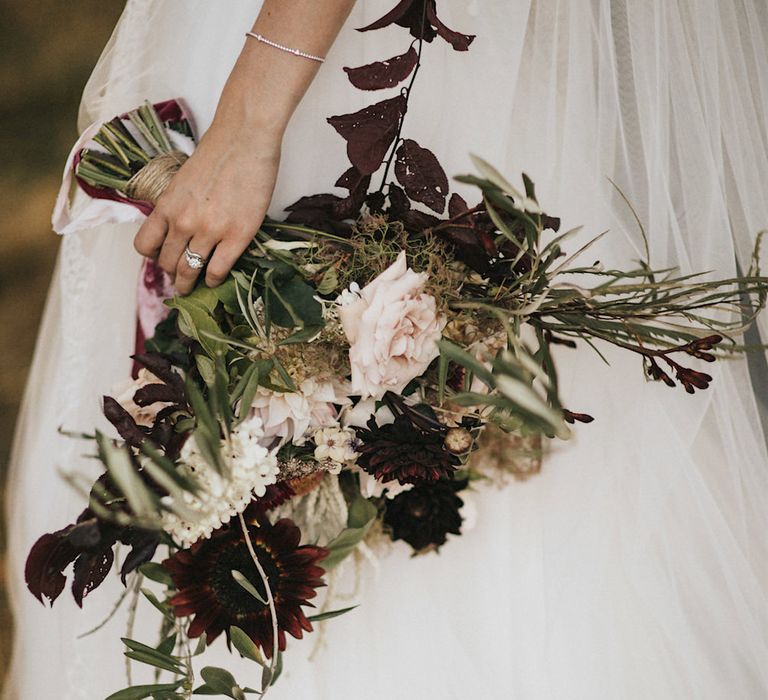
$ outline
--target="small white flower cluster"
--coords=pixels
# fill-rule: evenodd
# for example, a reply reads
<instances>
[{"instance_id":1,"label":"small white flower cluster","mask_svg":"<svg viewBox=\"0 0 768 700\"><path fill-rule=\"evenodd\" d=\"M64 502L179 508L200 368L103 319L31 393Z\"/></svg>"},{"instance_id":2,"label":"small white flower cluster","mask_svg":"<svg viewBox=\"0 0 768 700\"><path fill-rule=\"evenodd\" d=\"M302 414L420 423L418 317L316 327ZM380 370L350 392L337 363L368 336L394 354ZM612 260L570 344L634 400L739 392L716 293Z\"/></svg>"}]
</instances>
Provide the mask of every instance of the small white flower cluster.
<instances>
[{"instance_id":1,"label":"small white flower cluster","mask_svg":"<svg viewBox=\"0 0 768 700\"><path fill-rule=\"evenodd\" d=\"M330 474L339 474L344 466L354 464L357 458L356 446L357 440L354 429L335 426L321 429L315 432L313 438L315 445L314 456L317 461L327 467Z\"/></svg>"},{"instance_id":2,"label":"small white flower cluster","mask_svg":"<svg viewBox=\"0 0 768 700\"><path fill-rule=\"evenodd\" d=\"M163 528L180 545L185 548L202 538L207 538L217 529L244 510L254 497L263 496L267 486L276 482L279 471L276 455L258 443L265 435L260 417L254 416L243 422L233 430L229 440L221 440L221 454L229 469L229 474L219 474L214 467L208 464L201 453L193 437L188 438L180 454L183 465L179 471L195 478L200 487L198 495L185 493L183 507L196 514L194 519L185 519L172 512L164 514Z\"/></svg>"},{"instance_id":3,"label":"small white flower cluster","mask_svg":"<svg viewBox=\"0 0 768 700\"><path fill-rule=\"evenodd\" d=\"M352 282L347 289L345 289L340 293L336 299L336 304L343 307L351 305L361 297L361 288L357 282Z\"/></svg>"}]
</instances>

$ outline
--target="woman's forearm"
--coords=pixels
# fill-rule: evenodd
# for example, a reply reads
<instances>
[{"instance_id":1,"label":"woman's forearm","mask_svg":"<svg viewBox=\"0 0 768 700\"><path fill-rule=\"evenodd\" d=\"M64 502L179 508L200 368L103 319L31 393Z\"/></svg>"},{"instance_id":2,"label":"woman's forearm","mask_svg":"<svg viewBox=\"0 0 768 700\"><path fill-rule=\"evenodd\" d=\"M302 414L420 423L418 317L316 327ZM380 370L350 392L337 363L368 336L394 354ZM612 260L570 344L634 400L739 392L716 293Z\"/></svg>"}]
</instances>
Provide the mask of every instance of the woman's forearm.
<instances>
[{"instance_id":1,"label":"woman's forearm","mask_svg":"<svg viewBox=\"0 0 768 700\"><path fill-rule=\"evenodd\" d=\"M252 38L248 38L223 91L216 115L217 121L272 131L280 136L321 65L319 62L286 52ZM274 42L318 56L325 56L354 5L354 0L265 0L260 13L251 30Z\"/></svg>"},{"instance_id":2,"label":"woman's forearm","mask_svg":"<svg viewBox=\"0 0 768 700\"><path fill-rule=\"evenodd\" d=\"M143 255L157 258L161 267L174 277L178 291L184 294L192 291L200 270L192 267L186 261L185 248L207 260L206 281L211 287L222 282L261 224L269 206L276 180L284 131L294 111L320 67L321 63L276 48L252 38L246 39L243 27L244 46L222 92L213 121L193 154L180 169L137 234L134 247ZM261 12L252 29L271 41L315 55L324 56L330 48L354 4L354 0L264 0Z\"/></svg>"}]
</instances>

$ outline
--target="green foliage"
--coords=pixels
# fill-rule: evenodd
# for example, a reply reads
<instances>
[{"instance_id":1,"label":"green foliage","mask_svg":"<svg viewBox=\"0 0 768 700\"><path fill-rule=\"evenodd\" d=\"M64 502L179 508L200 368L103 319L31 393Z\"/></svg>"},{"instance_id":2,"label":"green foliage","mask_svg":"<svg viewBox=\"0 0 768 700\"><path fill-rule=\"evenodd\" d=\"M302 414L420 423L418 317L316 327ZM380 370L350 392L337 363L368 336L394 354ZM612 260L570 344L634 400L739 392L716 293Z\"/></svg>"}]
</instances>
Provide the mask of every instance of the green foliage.
<instances>
[{"instance_id":1,"label":"green foliage","mask_svg":"<svg viewBox=\"0 0 768 700\"><path fill-rule=\"evenodd\" d=\"M349 507L349 511L347 527L333 540L326 546L330 553L320 564L326 571L330 571L354 551L367 534L377 514L377 507L367 499L360 497L353 501Z\"/></svg>"}]
</instances>

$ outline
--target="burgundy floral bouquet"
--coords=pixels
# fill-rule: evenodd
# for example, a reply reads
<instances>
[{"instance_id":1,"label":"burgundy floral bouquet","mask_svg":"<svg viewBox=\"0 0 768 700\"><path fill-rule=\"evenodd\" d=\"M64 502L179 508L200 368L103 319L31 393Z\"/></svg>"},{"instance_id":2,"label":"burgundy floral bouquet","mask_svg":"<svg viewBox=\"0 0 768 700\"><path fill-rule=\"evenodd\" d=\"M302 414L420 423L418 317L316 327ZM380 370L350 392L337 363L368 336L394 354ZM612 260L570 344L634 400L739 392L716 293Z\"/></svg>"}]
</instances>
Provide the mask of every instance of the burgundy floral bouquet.
<instances>
[{"instance_id":1,"label":"burgundy floral bouquet","mask_svg":"<svg viewBox=\"0 0 768 700\"><path fill-rule=\"evenodd\" d=\"M568 256L562 247L575 232L558 233L559 220L542 212L532 182L524 175L518 189L487 163L475 157L478 174L456 178L477 187L482 198L474 207L449 189L448 179L433 152L401 134L424 44L439 36L463 52L474 38L450 30L437 19L434 0L405 0L363 32L396 23L409 29L416 45L390 60L345 70L354 86L367 91L391 88L411 79L397 96L329 121L346 142L351 165L335 183L348 194L315 194L295 202L284 221L266 220L224 284L212 290L201 284L187 297L176 296L151 262L142 275L145 316L140 316L135 376L104 402L104 412L119 436L90 435L105 473L87 488L88 506L73 524L40 538L29 555L26 573L29 590L41 600L55 601L66 584L65 570L72 565L72 592L78 605L114 568L117 543L130 548L118 566L127 594L155 606L162 622L160 638L152 644L124 638L127 659L156 668L157 682L116 691L109 700L190 698L193 693L243 699L249 693L266 694L280 674L288 634L299 639L316 624L352 608L308 614L318 590L339 564L360 550L401 541L419 555L436 550L462 530L465 493L483 483L507 484L538 469L547 439L568 439L571 424L593 419L561 405L553 345L610 343L640 356L648 378L692 392L707 388L712 377L691 366L743 348L730 339L764 306L768 284L756 264L743 278L707 282L641 263L629 272L575 263L592 241ZM148 212L194 144L190 125L177 102L144 106L100 126L76 153L73 175L91 199ZM205 666L198 686L192 660L223 634L236 652L262 666L259 689L241 686L226 669ZM732 322L706 317L705 310L732 310ZM385 168L379 189L371 187L372 175Z\"/></svg>"}]
</instances>

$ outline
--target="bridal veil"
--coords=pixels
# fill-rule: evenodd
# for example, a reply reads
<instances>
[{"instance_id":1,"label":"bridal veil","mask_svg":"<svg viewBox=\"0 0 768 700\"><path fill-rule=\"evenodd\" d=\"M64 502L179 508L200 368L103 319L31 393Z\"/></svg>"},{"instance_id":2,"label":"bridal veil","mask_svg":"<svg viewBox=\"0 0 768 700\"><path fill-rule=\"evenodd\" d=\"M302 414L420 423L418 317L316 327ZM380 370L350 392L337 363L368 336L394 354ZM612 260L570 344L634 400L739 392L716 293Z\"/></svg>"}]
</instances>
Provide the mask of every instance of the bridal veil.
<instances>
[{"instance_id":1,"label":"bridal veil","mask_svg":"<svg viewBox=\"0 0 768 700\"><path fill-rule=\"evenodd\" d=\"M287 673L273 691L278 698L510 698L533 699L764 698L768 692L768 456L758 402L768 389L754 381L744 359L716 362L712 387L693 396L644 381L640 359L602 347L610 366L588 347L560 352L562 389L568 408L595 415L595 423L578 426L572 441L552 445L540 475L500 492L478 491L476 527L441 552L412 562L398 549L367 571L361 608L328 624L316 653L311 638L289 648ZM611 230L587 256L620 267L645 254L642 235L625 197L648 232L651 264L730 277L748 269L757 232L768 226L768 5L761 0L450 0L439 3L445 24L478 37L465 55L437 41L427 47L404 130L437 154L449 175L471 172L470 151L483 157L512 179L524 171L534 180L545 211L563 217L565 228L585 224L580 240ZM82 443L55 434L59 425L78 431L99 424L99 397L129 373L138 257L131 250L135 224L96 226L65 236L18 428L9 492L12 591L19 630L8 698L57 697L93 700L121 687L121 611L102 633L74 640L108 613L118 588L105 586L85 601L85 615L63 596L53 611L45 611L24 589L21 574L26 551L40 534L76 517L83 505L56 477L56 468L94 473ZM80 115L81 129L143 102L179 97L187 103L200 133L209 125L224 80L260 7L259 0L131 0L86 88ZM342 69L403 52L409 40L398 27L373 35L354 32L394 4L360 0L288 129L271 215L306 193L325 191L345 168L344 145L324 118L358 109L371 100L348 85ZM759 332L768 340L768 315L759 317Z\"/></svg>"}]
</instances>

